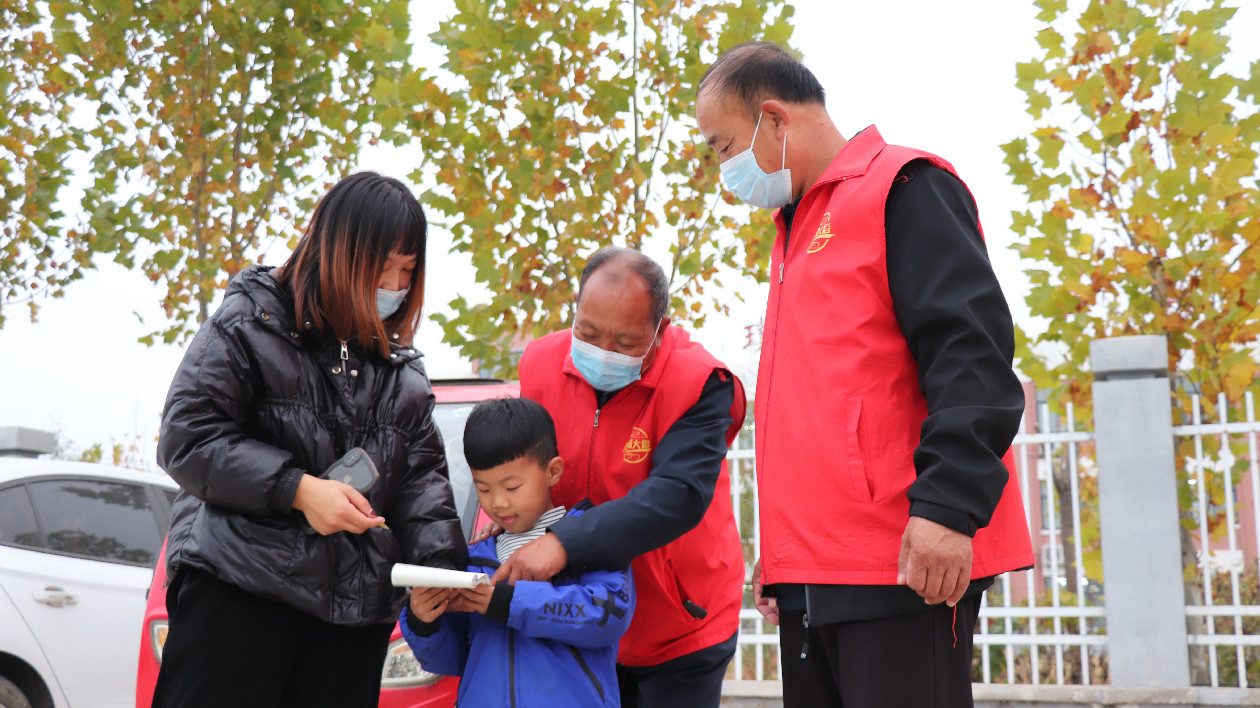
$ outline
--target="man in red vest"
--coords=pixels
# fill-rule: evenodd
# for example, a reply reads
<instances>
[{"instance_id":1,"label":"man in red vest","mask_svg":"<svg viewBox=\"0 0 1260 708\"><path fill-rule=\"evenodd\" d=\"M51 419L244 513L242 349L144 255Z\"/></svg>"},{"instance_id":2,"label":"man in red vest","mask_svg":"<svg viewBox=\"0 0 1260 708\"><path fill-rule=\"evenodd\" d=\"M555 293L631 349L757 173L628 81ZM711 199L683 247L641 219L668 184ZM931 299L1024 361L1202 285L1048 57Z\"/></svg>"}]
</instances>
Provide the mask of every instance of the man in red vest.
<instances>
[{"instance_id":1,"label":"man in red vest","mask_svg":"<svg viewBox=\"0 0 1260 708\"><path fill-rule=\"evenodd\" d=\"M725 186L747 204L776 210L770 289L755 402L757 465L761 522L761 555L753 576L757 609L780 628L785 706L971 706L972 635L983 593L1000 573L1032 566L1033 557L1017 481L1010 473L1009 448L1025 406L1020 383L1011 368L1014 343L1012 318L987 256L974 199L948 162L930 153L886 144L872 125L846 141L826 113L823 88L809 70L774 44L744 43L723 53L702 79L697 98L697 121L707 143L717 152Z\"/></svg>"},{"instance_id":2,"label":"man in red vest","mask_svg":"<svg viewBox=\"0 0 1260 708\"><path fill-rule=\"evenodd\" d=\"M670 324L668 282L661 266L635 250L608 247L591 256L582 274L573 328L535 340L527 346L519 366L522 395L542 403L555 420L564 473L553 492L554 503L570 507L587 498L596 505L582 516L567 518L550 527L547 534L521 548L496 572L495 581L547 580L561 570L632 568L637 600L632 622L619 647L618 672L623 706L698 708L719 705L723 677L736 645L745 568L733 512L725 455L744 422L746 398L740 381L680 328Z\"/></svg>"}]
</instances>

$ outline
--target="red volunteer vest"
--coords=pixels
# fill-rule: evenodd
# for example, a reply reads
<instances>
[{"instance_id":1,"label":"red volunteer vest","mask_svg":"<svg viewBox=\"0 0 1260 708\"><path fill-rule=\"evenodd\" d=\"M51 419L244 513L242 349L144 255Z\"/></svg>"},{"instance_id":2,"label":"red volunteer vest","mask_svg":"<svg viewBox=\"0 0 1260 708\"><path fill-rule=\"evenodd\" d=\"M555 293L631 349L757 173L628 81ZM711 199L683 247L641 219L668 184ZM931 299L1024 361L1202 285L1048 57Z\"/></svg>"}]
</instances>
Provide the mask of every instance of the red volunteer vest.
<instances>
[{"instance_id":1,"label":"red volunteer vest","mask_svg":"<svg viewBox=\"0 0 1260 708\"><path fill-rule=\"evenodd\" d=\"M741 383L679 327L667 327L655 359L640 380L620 391L596 414L596 395L573 365L570 355L571 330L564 330L533 341L527 346L520 364L521 394L544 405L556 423L560 455L566 463L562 478L553 489L554 502L570 507L586 497L598 505L624 496L652 472L652 452L660 438L699 400L704 384L715 369L734 379L735 395L731 413L734 421L727 433L727 444L733 441L744 421L746 398ZM633 666L650 666L714 645L731 637L738 629L745 569L737 527L734 521L727 464L723 461L713 500L699 525L673 542L636 558L631 565L638 600L631 626L620 642L619 662ZM706 618L696 619L681 606L688 599L707 610Z\"/></svg>"},{"instance_id":2,"label":"red volunteer vest","mask_svg":"<svg viewBox=\"0 0 1260 708\"><path fill-rule=\"evenodd\" d=\"M776 211L778 233L771 260L771 282L755 403L757 473L760 497L762 570L765 583L894 585L901 540L909 515L908 487L917 479L913 458L928 407L918 384L918 366L898 325L888 284L884 224L885 201L896 174L909 161L924 158L956 175L951 165L933 154L886 144L873 125L849 141L817 182L807 190L795 214L785 254L784 221ZM973 541L973 579L1033 565L1033 556L1016 475L1012 473L989 525L977 532ZM1010 452L1003 461L1013 471Z\"/></svg>"}]
</instances>

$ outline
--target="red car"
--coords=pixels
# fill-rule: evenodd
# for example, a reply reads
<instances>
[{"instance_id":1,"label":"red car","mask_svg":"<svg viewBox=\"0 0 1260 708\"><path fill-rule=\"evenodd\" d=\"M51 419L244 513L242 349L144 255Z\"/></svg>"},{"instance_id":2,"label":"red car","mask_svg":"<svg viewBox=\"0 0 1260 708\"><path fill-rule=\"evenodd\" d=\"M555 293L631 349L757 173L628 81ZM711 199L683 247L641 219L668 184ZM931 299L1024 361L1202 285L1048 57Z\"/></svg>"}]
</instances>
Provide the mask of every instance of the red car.
<instances>
[{"instance_id":1,"label":"red car","mask_svg":"<svg viewBox=\"0 0 1260 708\"><path fill-rule=\"evenodd\" d=\"M473 529L486 521L479 509L469 470L464 459L462 438L465 421L474 404L481 400L520 395L518 382L496 379L433 380L436 404L433 416L444 438L454 496L466 537L471 537ZM383 671L379 708L448 708L454 705L459 679L428 673L416 661L396 624L392 634ZM137 708L150 708L168 626L165 598L165 544L162 546L161 561L157 564L148 593L140 646L136 701Z\"/></svg>"}]
</instances>

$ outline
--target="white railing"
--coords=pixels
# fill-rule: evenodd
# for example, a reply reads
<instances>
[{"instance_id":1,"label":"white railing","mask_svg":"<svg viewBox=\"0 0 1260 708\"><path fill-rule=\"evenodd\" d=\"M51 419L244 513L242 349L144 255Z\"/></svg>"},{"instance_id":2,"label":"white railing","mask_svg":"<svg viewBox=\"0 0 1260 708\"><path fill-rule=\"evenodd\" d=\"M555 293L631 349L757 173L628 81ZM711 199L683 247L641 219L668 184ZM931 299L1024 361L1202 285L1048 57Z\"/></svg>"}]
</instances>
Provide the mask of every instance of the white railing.
<instances>
[{"instance_id":1,"label":"white railing","mask_svg":"<svg viewBox=\"0 0 1260 708\"><path fill-rule=\"evenodd\" d=\"M1077 593L1076 600L1063 605L1061 563L1056 553L1051 553L1050 574L1033 571L1004 574L985 595L975 638L979 677L985 683L1043 683L1042 673L1054 683L1102 683L1098 676L1091 679L1091 661L1095 661L1107 639L1101 634L1102 608L1086 602L1086 593ZM1095 474L1091 456L1081 465L1082 445L1093 440L1090 432L1076 431L1069 411L1067 432L1048 432L1050 417L1043 407L1039 432L1025 431L1014 442L1018 478L1024 501L1024 511L1034 523L1045 515L1050 521L1044 530L1039 524L1030 524L1037 538L1048 537L1052 548L1064 537L1057 528L1058 497L1051 473L1056 464L1066 464L1071 481L1072 539L1076 559L1082 558L1080 489L1077 480L1083 466L1087 474ZM779 680L779 633L752 606L752 587L746 584L736 656L732 663L732 678L743 680ZM750 424L727 456L731 469L731 494L749 573L761 540ZM1079 656L1080 673L1064 669L1073 648ZM1052 514L1033 514L1033 503L1042 504L1042 499L1050 499ZM1086 586L1084 564L1076 561L1077 588Z\"/></svg>"},{"instance_id":2,"label":"white railing","mask_svg":"<svg viewBox=\"0 0 1260 708\"><path fill-rule=\"evenodd\" d=\"M746 565L746 580L744 588L744 605L740 615L740 634L732 664L735 680L779 680L780 655L777 628L764 620L759 612L752 606L751 569L759 552L760 538L758 493L755 481L754 452L752 446L751 415L748 424L728 453L732 500L743 548Z\"/></svg>"},{"instance_id":3,"label":"white railing","mask_svg":"<svg viewBox=\"0 0 1260 708\"><path fill-rule=\"evenodd\" d=\"M1036 569L1004 574L985 595L975 636L976 680L984 683L1107 684L1105 612L1101 597L1097 480L1092 431L1077 430L1071 406L1061 421L1041 405L1034 430L1026 426L1013 442L1016 470L1037 558ZM1191 495L1181 515L1193 524L1197 586L1203 598L1186 606L1195 684L1256 688L1260 654L1260 591L1256 558L1260 543L1260 429L1252 394L1246 393L1240 415L1231 412L1222 395L1210 404L1195 396L1185 417L1190 423L1173 427L1179 458L1178 471ZM740 637L732 672L735 679L778 680L779 657L777 628L766 623L751 605L751 587L746 585ZM756 557L759 535L751 423L730 453L731 491L749 570Z\"/></svg>"},{"instance_id":4,"label":"white railing","mask_svg":"<svg viewBox=\"0 0 1260 708\"><path fill-rule=\"evenodd\" d=\"M1038 565L1033 569L1003 574L985 595L974 640L978 666L976 680L983 683L1066 684L1097 684L1107 682L1101 667L1105 651L1104 610L1088 589L1099 586L1096 578L1088 578L1085 552L1098 553L1084 544L1085 529L1098 539L1097 515L1090 517L1088 530L1082 519L1082 480L1096 480L1091 432L1076 430L1074 410L1069 404L1063 430L1046 405L1041 405L1034 429L1026 419L1012 445L1016 471ZM1067 547L1072 549L1071 567L1065 565ZM1066 511L1067 524L1059 523Z\"/></svg>"},{"instance_id":5,"label":"white railing","mask_svg":"<svg viewBox=\"0 0 1260 708\"><path fill-rule=\"evenodd\" d=\"M1107 640L1102 632L1103 608L1092 603L1082 591L1064 604L1062 564L1057 553L1051 552L1047 569L1004 574L985 595L975 638L978 680L987 683L1106 683L1097 668ZM1095 475L1090 432L1075 430L1070 408L1066 431L1054 431L1048 411L1043 405L1037 431L1025 430L1013 441L1017 473L1025 507L1039 549L1044 538L1053 549L1066 537L1057 529L1060 500L1054 484L1055 465L1065 466L1070 483L1071 535L1077 588L1088 586L1083 562L1082 517L1079 476ZM778 680L779 652L777 628L764 621L751 603L751 586L746 584L739 640L731 674L737 680ZM750 423L728 454L733 502L749 572L757 554L760 535ZM1034 503L1050 513L1034 513ZM1097 522L1094 516L1093 537L1097 538Z\"/></svg>"},{"instance_id":6,"label":"white railing","mask_svg":"<svg viewBox=\"0 0 1260 708\"><path fill-rule=\"evenodd\" d=\"M1202 593L1201 604L1189 604L1185 610L1192 621L1189 639L1192 655L1192 669L1206 667L1211 687L1227 685L1245 688L1256 685L1255 679L1248 681L1248 665L1260 664L1260 591L1257 587L1256 552L1260 547L1260 459L1257 443L1260 426L1256 419L1253 395L1248 391L1243 400L1244 421L1233 421L1224 394L1218 396L1213 407L1198 396L1192 396L1188 425L1174 426L1181 473L1193 491L1189 516L1194 526L1196 573Z\"/></svg>"}]
</instances>

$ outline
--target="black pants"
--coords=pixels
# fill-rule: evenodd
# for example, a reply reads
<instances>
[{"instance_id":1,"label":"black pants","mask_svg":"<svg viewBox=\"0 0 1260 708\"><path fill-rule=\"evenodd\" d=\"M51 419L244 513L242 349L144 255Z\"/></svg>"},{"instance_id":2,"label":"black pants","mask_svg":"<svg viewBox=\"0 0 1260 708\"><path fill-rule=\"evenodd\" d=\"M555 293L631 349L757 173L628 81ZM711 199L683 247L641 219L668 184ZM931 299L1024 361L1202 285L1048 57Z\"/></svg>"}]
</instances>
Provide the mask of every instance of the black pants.
<instances>
[{"instance_id":1,"label":"black pants","mask_svg":"<svg viewBox=\"0 0 1260 708\"><path fill-rule=\"evenodd\" d=\"M155 691L153 708L256 708L308 707L349 708L378 706L381 674L392 626L345 627L327 623L282 604L248 593L205 572L182 567L167 593L170 629Z\"/></svg>"},{"instance_id":2,"label":"black pants","mask_svg":"<svg viewBox=\"0 0 1260 708\"><path fill-rule=\"evenodd\" d=\"M738 632L728 640L714 646L681 656L657 665L644 667L617 665L622 708L715 708L719 705L723 681L729 664L734 655Z\"/></svg>"},{"instance_id":3,"label":"black pants","mask_svg":"<svg viewBox=\"0 0 1260 708\"><path fill-rule=\"evenodd\" d=\"M960 600L955 610L942 604L918 612L871 620L836 623L803 629L803 611L780 611L780 634L785 708L971 708L973 704L971 680L972 636L979 612L981 596L977 595ZM808 639L807 657L801 659L802 645Z\"/></svg>"}]
</instances>

